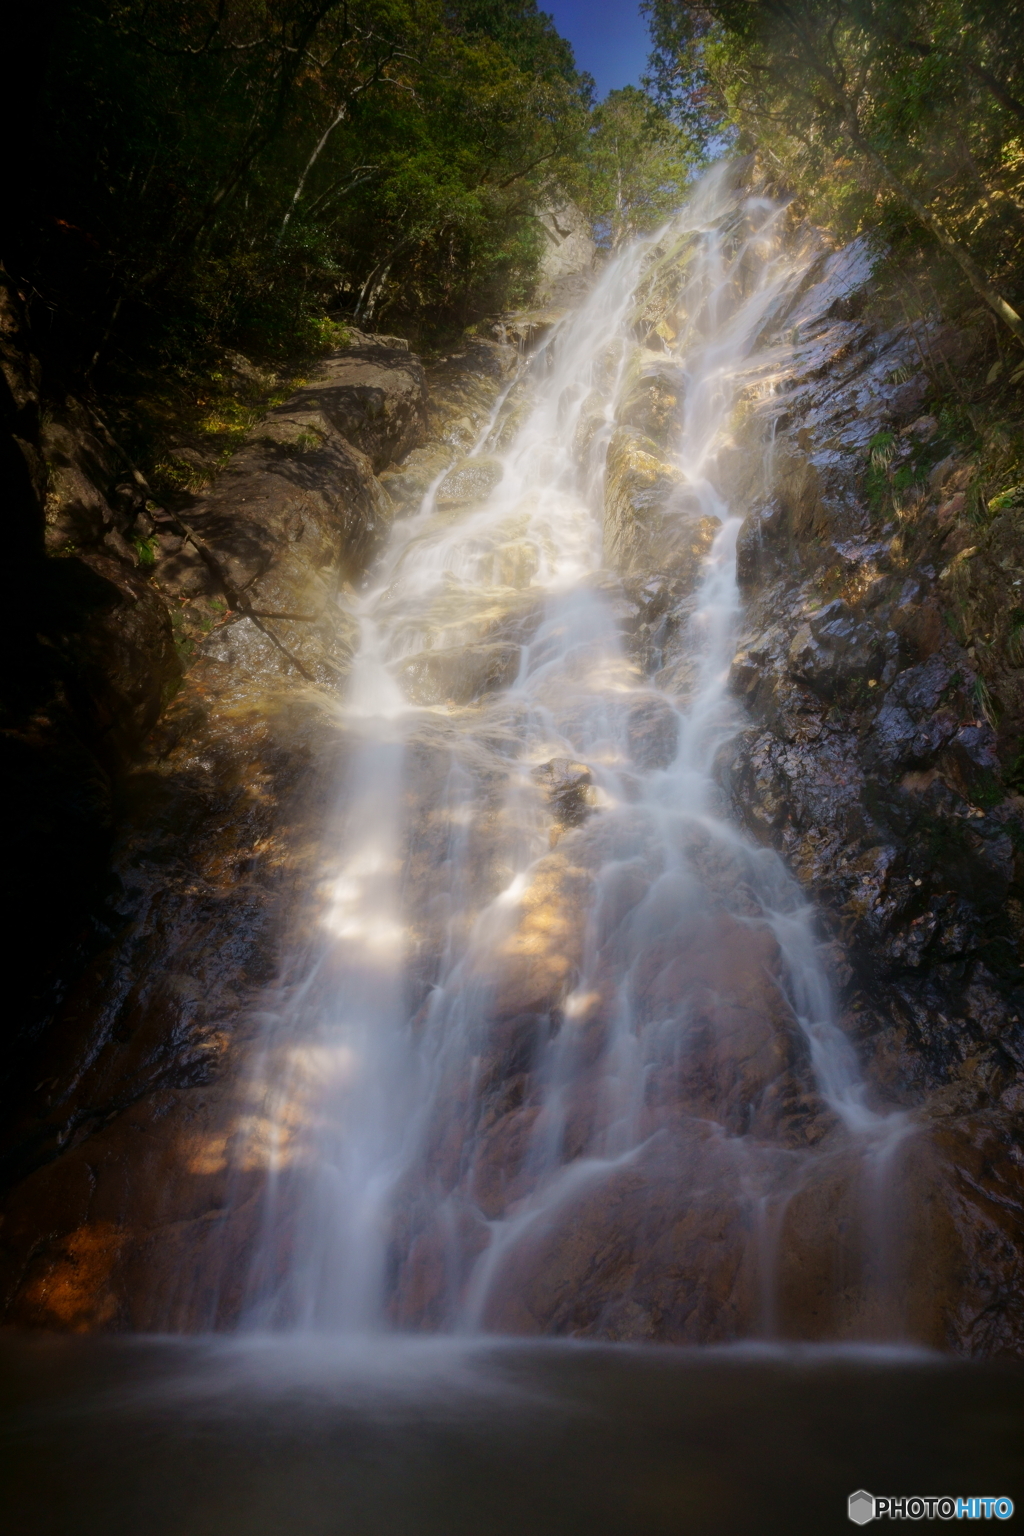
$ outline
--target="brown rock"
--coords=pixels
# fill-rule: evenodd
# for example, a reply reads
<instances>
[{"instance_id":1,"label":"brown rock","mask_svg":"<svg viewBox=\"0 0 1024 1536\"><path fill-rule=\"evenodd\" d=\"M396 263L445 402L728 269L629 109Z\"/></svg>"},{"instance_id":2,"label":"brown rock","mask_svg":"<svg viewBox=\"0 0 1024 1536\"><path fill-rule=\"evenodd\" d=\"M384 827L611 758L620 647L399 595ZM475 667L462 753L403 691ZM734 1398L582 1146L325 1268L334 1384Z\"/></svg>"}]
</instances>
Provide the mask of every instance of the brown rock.
<instances>
[{"instance_id":1,"label":"brown rock","mask_svg":"<svg viewBox=\"0 0 1024 1536\"><path fill-rule=\"evenodd\" d=\"M534 776L544 785L555 819L566 827L581 825L594 807L593 776L589 766L566 759L553 759L534 770Z\"/></svg>"},{"instance_id":2,"label":"brown rock","mask_svg":"<svg viewBox=\"0 0 1024 1536\"><path fill-rule=\"evenodd\" d=\"M418 358L409 352L408 343L391 337L367 336L353 331L353 345L332 355L287 405L288 415L322 415L332 427L368 457L377 472L417 447L423 436L426 395L423 367Z\"/></svg>"}]
</instances>

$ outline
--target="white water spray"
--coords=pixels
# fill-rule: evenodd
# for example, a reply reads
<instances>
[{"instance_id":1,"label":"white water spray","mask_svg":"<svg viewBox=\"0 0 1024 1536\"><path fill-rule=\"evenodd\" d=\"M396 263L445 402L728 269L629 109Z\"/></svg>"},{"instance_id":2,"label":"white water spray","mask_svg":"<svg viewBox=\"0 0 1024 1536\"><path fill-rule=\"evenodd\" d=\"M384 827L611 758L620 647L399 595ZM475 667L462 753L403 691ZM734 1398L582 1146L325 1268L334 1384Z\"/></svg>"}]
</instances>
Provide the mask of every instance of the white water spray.
<instances>
[{"instance_id":1,"label":"white water spray","mask_svg":"<svg viewBox=\"0 0 1024 1536\"><path fill-rule=\"evenodd\" d=\"M743 509L726 506L715 465L740 391L770 374L780 355L758 352L760 337L794 300L814 253L786 247L779 206L734 192L725 167L708 177L671 228L611 259L587 299L550 334L496 410L462 473L477 497L446 498L439 480L416 516L396 525L373 586L358 603L364 636L344 707L350 746L313 933L292 955L256 1069L270 1174L246 1317L254 1325L371 1329L394 1323L453 1330L517 1326L505 1303L531 1259L570 1239L582 1205L629 1180L675 1180L682 1204L703 1179L753 1212L752 1264L760 1270L759 1328L771 1330L780 1211L804 1177L809 1159L749 1128L753 1107L711 1103L687 1116L661 1101L684 1068L698 1018L693 987L714 993L714 966L676 962L749 932L751 945L777 946L779 1006L802 1036L819 1096L867 1162L885 1163L906 1124L869 1108L853 1050L837 1025L810 909L774 854L751 846L720 814L714 759L739 722L726 686L739 610L734 558ZM638 293L659 262L685 261L684 321L671 349L686 378L681 425L669 450L679 478L679 525L712 528L684 637L685 667L646 679L624 647L614 579L602 566L606 460L635 348ZM558 998L503 1000L503 958L556 965L550 931L575 924ZM636 751L635 723L653 713L677 743L653 764ZM550 786L559 772L578 775L567 829L551 834ZM715 1147L713 1178L695 1151L667 1153L682 1117ZM433 796L416 796L423 755L448 764ZM507 1148L495 1151L497 1070L505 1082ZM414 859L420 843L432 850L426 871ZM566 908L569 874L582 892Z\"/></svg>"}]
</instances>

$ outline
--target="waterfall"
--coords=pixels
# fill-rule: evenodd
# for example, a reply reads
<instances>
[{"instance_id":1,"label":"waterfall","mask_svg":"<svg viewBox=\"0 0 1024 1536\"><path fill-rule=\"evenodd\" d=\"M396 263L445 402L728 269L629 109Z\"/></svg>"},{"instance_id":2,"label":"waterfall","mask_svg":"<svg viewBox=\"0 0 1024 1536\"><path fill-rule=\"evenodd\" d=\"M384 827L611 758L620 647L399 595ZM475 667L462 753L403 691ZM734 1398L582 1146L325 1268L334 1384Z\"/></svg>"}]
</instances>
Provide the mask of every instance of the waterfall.
<instances>
[{"instance_id":1,"label":"waterfall","mask_svg":"<svg viewBox=\"0 0 1024 1536\"><path fill-rule=\"evenodd\" d=\"M268 1001L237 1156L266 1170L243 1317L249 1327L589 1333L607 1337L719 1338L780 1327L780 1257L796 1243L831 1251L832 1236L786 1225L801 1200L855 1212L850 1262L866 1277L882 1268L885 1171L907 1129L906 1117L871 1106L853 1049L838 1026L812 909L774 852L751 844L729 820L716 766L741 721L727 684L741 610L734 567L743 507L727 504L717 467L740 396L770 389L786 353L780 324L797 301L819 249L792 236L780 205L742 190L728 164L710 173L671 225L610 258L586 298L525 359L470 455L434 485L416 515L397 522L368 589L354 600L363 640L339 715L339 780L318 889L300 903L280 985ZM623 401L658 347L679 381L680 402L663 455L673 486L662 517L679 549L667 587L678 615L670 654L637 655L627 617L647 590L612 567L605 490L621 438ZM644 309L667 273L677 285L676 320L652 338Z\"/></svg>"}]
</instances>

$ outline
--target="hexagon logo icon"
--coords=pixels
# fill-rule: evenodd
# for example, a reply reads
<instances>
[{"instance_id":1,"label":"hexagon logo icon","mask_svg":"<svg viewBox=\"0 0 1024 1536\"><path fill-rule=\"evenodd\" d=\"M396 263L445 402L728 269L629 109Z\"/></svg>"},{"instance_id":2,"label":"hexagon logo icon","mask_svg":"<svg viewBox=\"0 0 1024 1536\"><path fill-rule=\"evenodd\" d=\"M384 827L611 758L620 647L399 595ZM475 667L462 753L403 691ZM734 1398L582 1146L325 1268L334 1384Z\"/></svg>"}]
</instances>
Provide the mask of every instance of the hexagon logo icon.
<instances>
[{"instance_id":1,"label":"hexagon logo icon","mask_svg":"<svg viewBox=\"0 0 1024 1536\"><path fill-rule=\"evenodd\" d=\"M860 1526L874 1519L875 1512L875 1503L873 1495L862 1489L850 1495L848 1502L848 1518Z\"/></svg>"}]
</instances>

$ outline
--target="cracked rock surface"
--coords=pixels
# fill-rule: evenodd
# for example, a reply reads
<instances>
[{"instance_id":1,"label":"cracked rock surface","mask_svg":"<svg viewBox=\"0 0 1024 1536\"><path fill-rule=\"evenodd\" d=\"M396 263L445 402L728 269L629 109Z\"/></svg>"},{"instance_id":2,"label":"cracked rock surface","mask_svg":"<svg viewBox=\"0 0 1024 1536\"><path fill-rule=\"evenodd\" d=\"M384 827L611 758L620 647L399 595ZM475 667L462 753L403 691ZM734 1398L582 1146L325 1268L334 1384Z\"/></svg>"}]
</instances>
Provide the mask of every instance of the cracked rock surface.
<instances>
[{"instance_id":1,"label":"cracked rock surface","mask_svg":"<svg viewBox=\"0 0 1024 1536\"><path fill-rule=\"evenodd\" d=\"M153 1285L154 1272L186 1280L198 1242L223 1215L227 1179L211 1159L227 1099L224 1064L242 1059L253 1027L247 1012L272 973L280 915L317 852L344 743L334 704L351 662L357 629L338 592L361 578L395 515L445 466L455 465L482 428L516 356L506 343L481 341L434 368L429 393L423 366L401 340L355 334L354 345L328 359L290 399L271 410L206 490L161 509L115 490L124 463L96 425L73 408L44 434L50 460L49 542L75 537L78 554L54 563L75 582L95 585L84 629L71 635L78 675L96 677L88 729L118 742L105 758L118 789L83 742L81 777L98 776L107 844L92 853L110 867L100 929L43 1032L22 1042L0 1153L5 1198L0 1240L0 1309L11 1322L61 1328L154 1327L165 1317ZM66 739L54 744L55 724L40 721L37 748L71 761ZM143 570L129 534L149 538L153 564ZM26 357L12 312L12 368ZM488 676L506 660L489 652L479 663Z\"/></svg>"},{"instance_id":2,"label":"cracked rock surface","mask_svg":"<svg viewBox=\"0 0 1024 1536\"><path fill-rule=\"evenodd\" d=\"M87 423L53 432L67 463L50 516L51 538L87 528L89 580L106 580L126 657L107 709L135 755L123 780L107 931L35 1048L1 1147L8 1190L0 1236L0 1308L12 1322L62 1328L187 1326L230 1313L238 1298L214 1291L197 1257L214 1231L233 1253L252 1241L260 1187L255 1169L229 1169L225 1132L232 1068L257 1034L252 1009L272 973L275 935L313 869L347 743L333 700L353 654L355 626L337 591L359 580L388 526L436 486L438 513L454 515L498 481L498 459L468 457L504 393L516 356L505 340L474 338L428 371L390 338L362 337L266 419L207 492L149 519L157 554L148 579L133 566L124 516L95 482L114 477L109 448ZM926 355L955 365L972 341L933 322L892 326L874 305L870 257L860 244L821 255L793 309L768 315L760 345L770 364L742 396L718 476L741 526L736 560L745 611L730 674L737 724L717 763L722 802L755 843L777 849L818 910L841 1016L876 1103L906 1108L918 1129L899 1167L900 1218L932 1258L908 1286L908 1317L932 1343L970 1354L1020 1354L1024 1337L1024 800L1015 787L1024 705L1019 589L1024 579L1024 508L1011 500L985 520L970 518L971 467L931 414ZM709 898L686 944L658 955L636 985L652 1018L684 991L698 999L692 1059L650 1084L649 1128L672 1147L671 1176L639 1161L584 1204L572 1239L505 1279L493 1316L511 1328L705 1341L745 1330L752 1303L737 1258L749 1236L739 1204L725 1210L702 1179L750 1136L776 1136L780 1162L828 1138L829 1122L795 1021L781 1005L777 945L751 939L739 876L694 845ZM603 590L618 617L635 676L627 738L633 763L645 772L671 763L691 676L686 630L703 561L720 523L689 502L670 448L688 383L672 348L672 293L653 286L608 442ZM551 817L550 850L537 864L493 992L494 1033L477 1065L489 1097L466 1246L528 1188L530 1032L557 1008L575 969L595 877L611 859L591 766L566 756L536 768ZM823 1158L787 1209L778 1280L780 1316L805 1337L843 1337L852 1312L837 1238L863 1218L863 1193L841 1158ZM508 544L509 605L468 643L410 657L402 682L416 703L471 708L508 686L538 615L520 550ZM417 784L406 881L422 893L445 854L448 759L444 720L429 721L409 749ZM493 871L503 776L482 743L472 869ZM133 656L165 654L173 605L187 617L186 677L169 704ZM397 1320L412 1327L436 1321L438 1256L426 1244L411 1268ZM445 911L415 902L416 981L426 997L444 941ZM914 471L900 502L877 495L870 471L878 452ZM436 1149L436 1177L457 1181L459 1101L454 1098ZM567 1105L567 1135L583 1144L594 1091L585 1078ZM574 1020L581 1060L598 1051L603 1022L596 1004ZM558 318L549 308L515 320L507 332L525 349ZM598 406L580 413L579 448L602 426Z\"/></svg>"}]
</instances>

